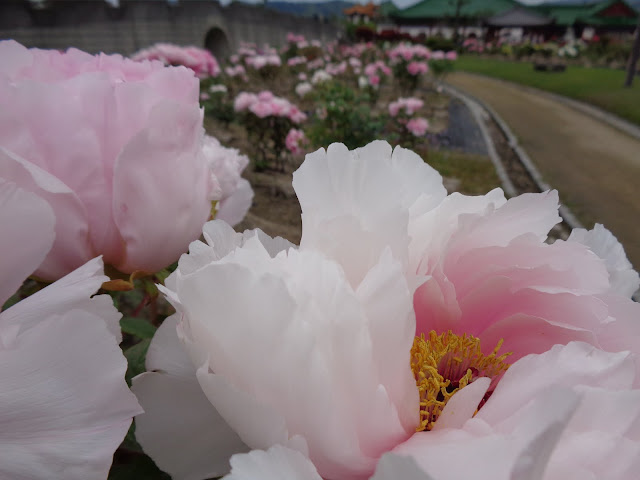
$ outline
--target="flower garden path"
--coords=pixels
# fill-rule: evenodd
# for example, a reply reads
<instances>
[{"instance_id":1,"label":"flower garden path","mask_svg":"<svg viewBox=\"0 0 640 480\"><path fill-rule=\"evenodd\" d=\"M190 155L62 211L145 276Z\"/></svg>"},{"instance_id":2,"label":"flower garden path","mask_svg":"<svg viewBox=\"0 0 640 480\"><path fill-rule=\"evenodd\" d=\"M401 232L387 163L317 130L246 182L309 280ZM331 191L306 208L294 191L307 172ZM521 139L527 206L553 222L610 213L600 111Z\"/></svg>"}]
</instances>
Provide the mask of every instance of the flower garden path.
<instances>
[{"instance_id":1,"label":"flower garden path","mask_svg":"<svg viewBox=\"0 0 640 480\"><path fill-rule=\"evenodd\" d=\"M594 222L602 223L617 236L624 246L628 256L636 269L640 266L640 140L626 134L604 122L551 98L503 81L456 71L447 77L447 82L488 104L504 119L518 139L519 143L539 169L546 181L559 191L562 202L568 206L587 228L591 228Z\"/></svg>"}]
</instances>

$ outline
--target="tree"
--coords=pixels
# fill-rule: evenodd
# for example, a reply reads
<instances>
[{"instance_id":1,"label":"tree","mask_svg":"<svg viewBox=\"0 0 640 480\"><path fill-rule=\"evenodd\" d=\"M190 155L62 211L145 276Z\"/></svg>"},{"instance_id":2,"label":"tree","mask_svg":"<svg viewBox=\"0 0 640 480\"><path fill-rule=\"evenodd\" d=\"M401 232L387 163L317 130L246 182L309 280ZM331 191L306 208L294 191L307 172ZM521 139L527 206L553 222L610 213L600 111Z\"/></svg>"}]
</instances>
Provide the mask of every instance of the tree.
<instances>
[{"instance_id":1,"label":"tree","mask_svg":"<svg viewBox=\"0 0 640 480\"><path fill-rule=\"evenodd\" d=\"M624 85L626 87L631 87L632 85L636 70L636 66L640 57L640 15L638 18L638 24L635 33L632 47L627 66L627 73Z\"/></svg>"},{"instance_id":2,"label":"tree","mask_svg":"<svg viewBox=\"0 0 640 480\"><path fill-rule=\"evenodd\" d=\"M453 6L454 8L453 24L454 30L454 36L453 38L456 43L459 37L458 29L459 29L461 22L462 14L461 16L463 6L471 2L469 0L449 0L449 4Z\"/></svg>"}]
</instances>

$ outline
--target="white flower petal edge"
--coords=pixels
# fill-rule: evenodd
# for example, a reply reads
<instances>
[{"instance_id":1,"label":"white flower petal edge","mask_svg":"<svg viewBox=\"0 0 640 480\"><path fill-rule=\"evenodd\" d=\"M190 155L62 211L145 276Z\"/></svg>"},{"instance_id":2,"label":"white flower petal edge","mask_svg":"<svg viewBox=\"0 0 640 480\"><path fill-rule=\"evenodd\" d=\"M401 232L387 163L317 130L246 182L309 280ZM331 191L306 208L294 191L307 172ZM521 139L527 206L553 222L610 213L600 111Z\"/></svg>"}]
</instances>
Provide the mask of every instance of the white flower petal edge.
<instances>
[{"instance_id":1,"label":"white flower petal edge","mask_svg":"<svg viewBox=\"0 0 640 480\"><path fill-rule=\"evenodd\" d=\"M305 161L293 175L293 185L301 204L303 229L301 247L319 250L342 265L351 284L355 288L379 257L383 249L389 247L398 260L406 261L409 238L407 234L409 219L435 208L447 195L440 175L413 152L397 146L394 151L386 141L375 141L366 146L350 151L343 144L334 144L307 155Z\"/></svg>"},{"instance_id":2,"label":"white flower petal edge","mask_svg":"<svg viewBox=\"0 0 640 480\"><path fill-rule=\"evenodd\" d=\"M223 478L225 480L322 480L311 461L298 451L287 448L277 444L266 451L256 450L246 454L234 455L231 459L231 473Z\"/></svg>"},{"instance_id":3,"label":"white flower petal edge","mask_svg":"<svg viewBox=\"0 0 640 480\"><path fill-rule=\"evenodd\" d=\"M228 472L230 456L248 450L234 431L230 429L205 396L196 379L196 371L177 334L179 315L175 314L165 320L156 333L147 351L146 364L148 372L134 378L132 389L144 409L144 413L136 417L136 439L158 467L167 472L176 480L196 480L220 476Z\"/></svg>"},{"instance_id":4,"label":"white flower petal edge","mask_svg":"<svg viewBox=\"0 0 640 480\"><path fill-rule=\"evenodd\" d=\"M0 350L0 477L57 480L103 480L109 472L114 451L122 441L131 423L131 418L142 410L124 380L127 364L113 336L108 332L103 318L90 311L74 309L62 314L44 314L40 321L20 333L9 347Z\"/></svg>"},{"instance_id":5,"label":"white flower petal edge","mask_svg":"<svg viewBox=\"0 0 640 480\"><path fill-rule=\"evenodd\" d=\"M576 242L587 246L592 251L605 261L606 266L610 276L610 293L630 297L637 291L640 286L640 276L633 268L627 257L623 247L614 235L601 224L596 224L593 229L588 231L584 229L574 229L568 239L569 242Z\"/></svg>"},{"instance_id":6,"label":"white flower petal edge","mask_svg":"<svg viewBox=\"0 0 640 480\"><path fill-rule=\"evenodd\" d=\"M0 257L0 310L4 303L20 286L25 278L31 274L45 258L54 241L55 235L54 231L55 219L53 211L46 201L37 196L18 187L13 183L0 178L0 223L2 230L0 237L0 249L3 253Z\"/></svg>"}]
</instances>

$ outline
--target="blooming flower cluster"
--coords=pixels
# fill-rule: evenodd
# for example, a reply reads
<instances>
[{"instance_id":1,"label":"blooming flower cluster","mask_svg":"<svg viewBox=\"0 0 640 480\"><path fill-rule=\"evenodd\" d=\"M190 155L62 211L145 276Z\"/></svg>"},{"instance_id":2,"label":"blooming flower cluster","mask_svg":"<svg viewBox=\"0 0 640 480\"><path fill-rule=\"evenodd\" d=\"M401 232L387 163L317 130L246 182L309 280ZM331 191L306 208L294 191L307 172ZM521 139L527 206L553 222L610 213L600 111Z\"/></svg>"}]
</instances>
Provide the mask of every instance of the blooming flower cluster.
<instances>
[{"instance_id":1,"label":"blooming flower cluster","mask_svg":"<svg viewBox=\"0 0 640 480\"><path fill-rule=\"evenodd\" d=\"M234 102L234 107L237 112L248 111L261 118L270 116L287 118L296 125L306 120L306 115L302 112L293 104L286 99L274 95L269 91L263 91L258 94L243 92L239 93Z\"/></svg>"},{"instance_id":2,"label":"blooming flower cluster","mask_svg":"<svg viewBox=\"0 0 640 480\"><path fill-rule=\"evenodd\" d=\"M255 69L259 70L267 66L280 66L282 63L279 55L275 54L271 54L263 55L256 54L256 55L245 57L245 63Z\"/></svg>"},{"instance_id":3,"label":"blooming flower cluster","mask_svg":"<svg viewBox=\"0 0 640 480\"><path fill-rule=\"evenodd\" d=\"M292 154L297 155L303 152L303 147L307 142L306 136L302 130L296 129L291 129L288 133L286 137L285 142L287 148Z\"/></svg>"},{"instance_id":4,"label":"blooming flower cluster","mask_svg":"<svg viewBox=\"0 0 640 480\"><path fill-rule=\"evenodd\" d=\"M414 61L410 63L406 66L408 73L414 76L415 76L427 73L429 70L428 64L425 62L420 62Z\"/></svg>"},{"instance_id":5,"label":"blooming flower cluster","mask_svg":"<svg viewBox=\"0 0 640 480\"><path fill-rule=\"evenodd\" d=\"M406 125L407 130L412 134L417 137L421 137L425 135L429 127L429 122L423 117L417 117L409 120Z\"/></svg>"},{"instance_id":6,"label":"blooming flower cluster","mask_svg":"<svg viewBox=\"0 0 640 480\"><path fill-rule=\"evenodd\" d=\"M140 50L131 57L134 61L153 60L158 60L167 65L181 65L192 69L198 77L217 76L220 74L221 70L215 57L207 50L193 46L184 47L172 44L164 43L159 43L150 47Z\"/></svg>"},{"instance_id":7,"label":"blooming flower cluster","mask_svg":"<svg viewBox=\"0 0 640 480\"><path fill-rule=\"evenodd\" d=\"M410 116L420 109L424 106L424 102L420 99L415 97L411 97L403 98L402 97L397 100L390 103L388 107L389 113L392 117L396 117L403 109L406 115Z\"/></svg>"},{"instance_id":8,"label":"blooming flower cluster","mask_svg":"<svg viewBox=\"0 0 640 480\"><path fill-rule=\"evenodd\" d=\"M178 311L158 331L150 347L146 373L134 379L133 389L146 411L136 419L138 441L159 466L176 478L206 478L227 474L232 453L230 479L261 479L266 474L306 479L407 478L459 479L474 471L485 478L509 479L528 474L547 480L566 478L567 472L579 472L581 477L628 479L638 467L640 443L639 337L636 328L640 307L628 297L640 283L615 238L603 228L575 232L568 240L545 243L550 228L559 221L557 193L527 194L507 200L499 188L479 198L446 193L440 176L411 151L377 142L351 152L338 143L309 155L294 177L294 188L302 206L303 236L299 247L256 230L237 234L219 220L204 225L204 242L194 242L162 290Z\"/></svg>"}]
</instances>

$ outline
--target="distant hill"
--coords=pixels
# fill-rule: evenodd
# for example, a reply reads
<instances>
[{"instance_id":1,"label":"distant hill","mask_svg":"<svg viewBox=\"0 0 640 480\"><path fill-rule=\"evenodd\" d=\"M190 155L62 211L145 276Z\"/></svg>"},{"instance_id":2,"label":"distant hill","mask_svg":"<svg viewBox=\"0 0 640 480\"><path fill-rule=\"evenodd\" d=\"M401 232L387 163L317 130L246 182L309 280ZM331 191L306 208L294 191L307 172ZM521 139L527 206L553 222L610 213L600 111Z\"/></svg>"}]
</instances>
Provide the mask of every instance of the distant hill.
<instances>
[{"instance_id":1,"label":"distant hill","mask_svg":"<svg viewBox=\"0 0 640 480\"><path fill-rule=\"evenodd\" d=\"M284 1L267 1L266 8L270 8L278 11L306 17L317 16L325 18L342 17L344 9L349 8L356 3L340 0L333 0L325 2L306 2L296 3Z\"/></svg>"}]
</instances>

